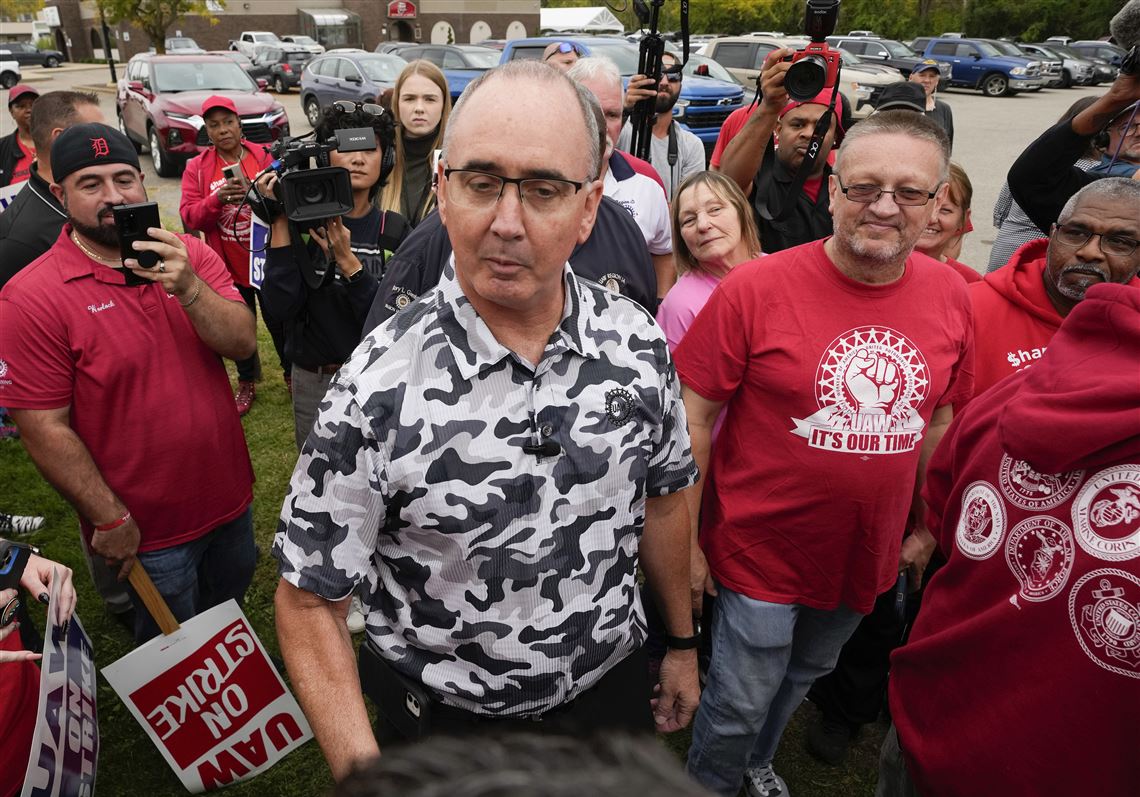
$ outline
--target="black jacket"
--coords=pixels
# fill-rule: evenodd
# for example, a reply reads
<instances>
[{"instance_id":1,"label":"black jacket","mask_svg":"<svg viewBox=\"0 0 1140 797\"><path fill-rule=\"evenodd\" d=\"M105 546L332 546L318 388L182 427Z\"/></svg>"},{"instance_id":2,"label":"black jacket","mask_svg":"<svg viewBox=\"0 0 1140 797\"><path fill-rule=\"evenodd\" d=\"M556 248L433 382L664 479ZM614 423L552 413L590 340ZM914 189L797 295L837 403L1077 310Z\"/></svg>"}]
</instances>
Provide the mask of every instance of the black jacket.
<instances>
[{"instance_id":1,"label":"black jacket","mask_svg":"<svg viewBox=\"0 0 1140 797\"><path fill-rule=\"evenodd\" d=\"M594 228L585 242L576 246L568 259L576 276L595 281L634 300L652 314L656 309L656 277L643 234L627 210L609 197L603 197L599 205ZM423 219L391 258L363 327L363 337L423 293L435 287L452 252L451 242L437 211L433 211Z\"/></svg>"},{"instance_id":2,"label":"black jacket","mask_svg":"<svg viewBox=\"0 0 1140 797\"><path fill-rule=\"evenodd\" d=\"M833 223L829 208L828 178L831 173L830 166L825 166L817 199L813 202L802 190L795 199L795 204L786 216L777 221L766 220L760 210L762 204L766 205L772 215L776 215L785 201L795 175L787 170L775 153L774 148L770 143L754 179L750 198L759 232L762 251L769 254L830 236L833 231Z\"/></svg>"},{"instance_id":3,"label":"black jacket","mask_svg":"<svg viewBox=\"0 0 1140 797\"><path fill-rule=\"evenodd\" d=\"M0 188L10 185L15 166L22 156L22 151L17 141L18 131L14 131L10 134L0 138Z\"/></svg>"},{"instance_id":4,"label":"black jacket","mask_svg":"<svg viewBox=\"0 0 1140 797\"><path fill-rule=\"evenodd\" d=\"M51 192L49 185L38 173L33 165L31 177L6 210L0 214L0 287L4 286L19 271L50 249L58 238L66 221L66 213Z\"/></svg>"},{"instance_id":5,"label":"black jacket","mask_svg":"<svg viewBox=\"0 0 1140 797\"><path fill-rule=\"evenodd\" d=\"M1105 176L1087 173L1074 164L1087 152L1091 137L1080 136L1072 130L1071 120L1063 120L1045 132L1026 148L1014 163L1007 176L1010 193L1032 222L1046 235L1055 222L1068 199L1086 185Z\"/></svg>"}]
</instances>

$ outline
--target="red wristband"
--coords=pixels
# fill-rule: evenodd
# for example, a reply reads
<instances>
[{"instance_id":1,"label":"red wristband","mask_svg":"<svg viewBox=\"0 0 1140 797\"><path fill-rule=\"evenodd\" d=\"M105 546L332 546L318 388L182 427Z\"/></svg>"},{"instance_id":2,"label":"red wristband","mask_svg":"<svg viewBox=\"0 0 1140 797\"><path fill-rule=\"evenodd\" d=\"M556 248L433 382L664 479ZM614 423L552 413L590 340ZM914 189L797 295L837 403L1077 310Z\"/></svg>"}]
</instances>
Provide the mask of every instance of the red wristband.
<instances>
[{"instance_id":1,"label":"red wristband","mask_svg":"<svg viewBox=\"0 0 1140 797\"><path fill-rule=\"evenodd\" d=\"M120 518L108 523L94 526L95 531L103 532L115 529L125 524L131 519L131 515L129 511L127 511Z\"/></svg>"}]
</instances>

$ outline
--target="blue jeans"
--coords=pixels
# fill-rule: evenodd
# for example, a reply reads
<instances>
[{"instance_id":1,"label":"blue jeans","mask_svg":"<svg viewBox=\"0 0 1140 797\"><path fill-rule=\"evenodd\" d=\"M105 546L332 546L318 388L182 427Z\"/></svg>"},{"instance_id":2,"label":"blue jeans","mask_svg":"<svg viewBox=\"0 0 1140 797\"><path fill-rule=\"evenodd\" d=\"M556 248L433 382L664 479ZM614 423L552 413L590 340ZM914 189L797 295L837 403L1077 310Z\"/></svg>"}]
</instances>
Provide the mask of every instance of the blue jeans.
<instances>
[{"instance_id":1,"label":"blue jeans","mask_svg":"<svg viewBox=\"0 0 1140 797\"><path fill-rule=\"evenodd\" d=\"M694 725L687 765L689 774L713 792L733 797L741 787L746 769L770 765L788 720L802 701L813 681L834 668L842 646L858 626L862 615L844 607L825 611L796 604L779 604L755 600L719 585L712 627L712 657L705 688Z\"/></svg>"},{"instance_id":2,"label":"blue jeans","mask_svg":"<svg viewBox=\"0 0 1140 797\"><path fill-rule=\"evenodd\" d=\"M206 610L233 598L240 604L252 579L256 562L256 551L253 534L252 511L251 506L235 519L217 527L202 537L180 545L139 554L138 559L179 622L183 622ZM135 606L135 641L138 646L161 632L136 593L130 589Z\"/></svg>"}]
</instances>

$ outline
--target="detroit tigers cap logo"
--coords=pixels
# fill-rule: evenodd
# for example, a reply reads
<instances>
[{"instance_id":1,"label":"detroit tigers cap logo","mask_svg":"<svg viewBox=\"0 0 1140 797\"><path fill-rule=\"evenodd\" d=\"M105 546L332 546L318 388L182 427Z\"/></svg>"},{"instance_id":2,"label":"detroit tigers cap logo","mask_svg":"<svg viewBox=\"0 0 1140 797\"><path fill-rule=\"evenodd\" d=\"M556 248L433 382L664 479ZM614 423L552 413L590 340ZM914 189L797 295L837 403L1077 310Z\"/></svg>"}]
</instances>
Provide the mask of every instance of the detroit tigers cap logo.
<instances>
[{"instance_id":1,"label":"detroit tigers cap logo","mask_svg":"<svg viewBox=\"0 0 1140 797\"><path fill-rule=\"evenodd\" d=\"M106 139L102 137L90 139L94 157L105 157L110 154L109 147Z\"/></svg>"}]
</instances>

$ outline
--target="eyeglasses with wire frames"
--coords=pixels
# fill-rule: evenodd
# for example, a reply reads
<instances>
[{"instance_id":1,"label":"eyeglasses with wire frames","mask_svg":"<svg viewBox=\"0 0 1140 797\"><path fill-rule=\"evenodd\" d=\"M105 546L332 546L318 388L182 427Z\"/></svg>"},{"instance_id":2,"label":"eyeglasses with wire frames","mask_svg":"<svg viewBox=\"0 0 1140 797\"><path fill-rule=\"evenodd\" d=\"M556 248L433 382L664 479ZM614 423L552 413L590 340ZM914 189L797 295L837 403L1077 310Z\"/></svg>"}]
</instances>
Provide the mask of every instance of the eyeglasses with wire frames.
<instances>
[{"instance_id":1,"label":"eyeglasses with wire frames","mask_svg":"<svg viewBox=\"0 0 1140 797\"><path fill-rule=\"evenodd\" d=\"M1140 245L1140 241L1123 235L1107 233L1103 234L1096 233L1075 225L1063 224L1053 224L1053 236L1056 241L1070 248L1078 249L1082 247L1095 235L1098 239L1098 247L1103 254L1116 257L1127 257L1132 255Z\"/></svg>"},{"instance_id":2,"label":"eyeglasses with wire frames","mask_svg":"<svg viewBox=\"0 0 1140 797\"><path fill-rule=\"evenodd\" d=\"M361 111L379 117L386 113L385 109L379 104L345 100L339 100L332 103L333 107L342 114L350 114L356 111Z\"/></svg>"},{"instance_id":3,"label":"eyeglasses with wire frames","mask_svg":"<svg viewBox=\"0 0 1140 797\"><path fill-rule=\"evenodd\" d=\"M857 184L849 186L845 186L841 177L835 175L841 191L848 200L863 204L873 204L884 194L890 194L896 205L901 206L923 206L936 196L940 183L931 191L910 187L903 187L891 190L887 190L872 184Z\"/></svg>"},{"instance_id":4,"label":"eyeglasses with wire frames","mask_svg":"<svg viewBox=\"0 0 1140 797\"><path fill-rule=\"evenodd\" d=\"M451 187L448 194L450 199L461 205L477 209L486 209L496 205L501 198L507 184L515 184L523 205L539 214L556 213L568 206L570 199L588 183L555 178L511 178L479 170L451 168L445 168L443 174Z\"/></svg>"}]
</instances>

